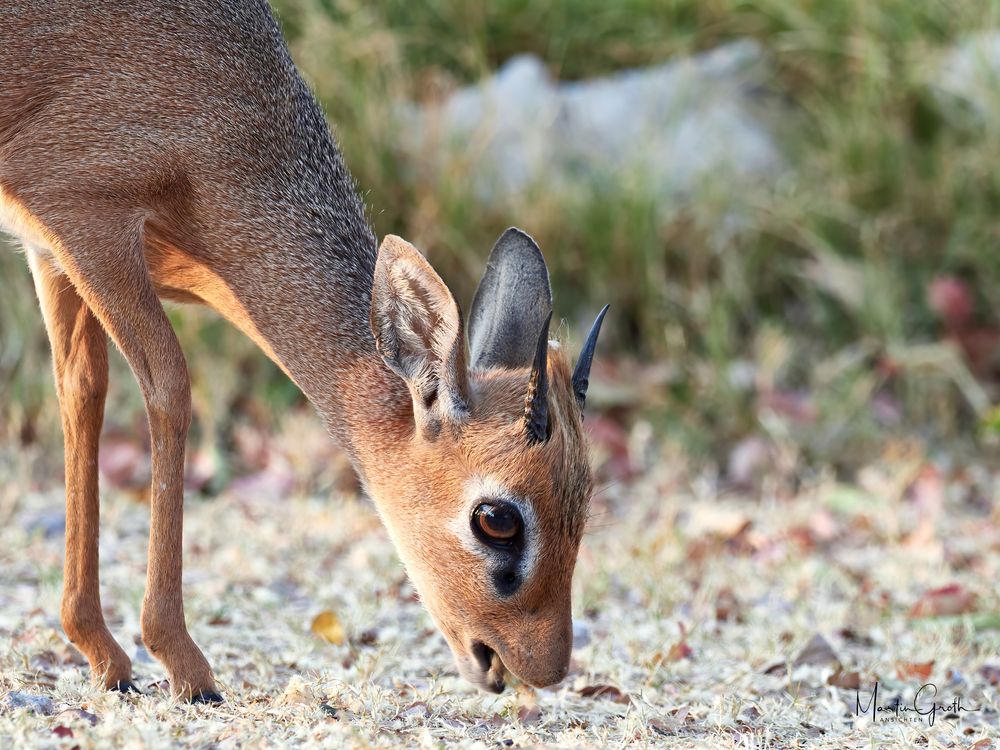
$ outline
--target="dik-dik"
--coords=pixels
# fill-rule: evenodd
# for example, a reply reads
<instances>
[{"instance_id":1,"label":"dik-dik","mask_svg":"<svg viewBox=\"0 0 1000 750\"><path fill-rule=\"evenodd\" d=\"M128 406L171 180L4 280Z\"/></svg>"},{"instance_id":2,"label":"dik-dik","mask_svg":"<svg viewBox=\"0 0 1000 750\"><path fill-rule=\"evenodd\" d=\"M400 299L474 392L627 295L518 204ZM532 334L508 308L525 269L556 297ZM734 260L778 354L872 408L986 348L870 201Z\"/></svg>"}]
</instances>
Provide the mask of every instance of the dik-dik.
<instances>
[{"instance_id":1,"label":"dik-dik","mask_svg":"<svg viewBox=\"0 0 1000 750\"><path fill-rule=\"evenodd\" d=\"M592 486L581 416L600 315L574 369L548 337L552 302L546 266L532 238L513 228L497 241L472 304L467 335L454 297L420 252L397 236L377 242L320 107L299 75L265 1L7 0L0 4L0 224L24 244L50 340L64 432L67 515L62 622L68 636L88 658L94 679L108 689L134 690L130 660L106 627L100 602L98 568L98 443L108 382L107 336L119 347L139 383L148 415L152 456L151 527L141 629L145 646L167 669L173 694L194 701L221 701L209 664L186 630L181 588L184 451L192 408L186 361L159 299L208 305L249 336L302 389L353 461L419 593L453 651L460 673L482 688L502 691L508 671L534 686L551 685L566 676L571 648L571 580Z\"/></svg>"}]
</instances>

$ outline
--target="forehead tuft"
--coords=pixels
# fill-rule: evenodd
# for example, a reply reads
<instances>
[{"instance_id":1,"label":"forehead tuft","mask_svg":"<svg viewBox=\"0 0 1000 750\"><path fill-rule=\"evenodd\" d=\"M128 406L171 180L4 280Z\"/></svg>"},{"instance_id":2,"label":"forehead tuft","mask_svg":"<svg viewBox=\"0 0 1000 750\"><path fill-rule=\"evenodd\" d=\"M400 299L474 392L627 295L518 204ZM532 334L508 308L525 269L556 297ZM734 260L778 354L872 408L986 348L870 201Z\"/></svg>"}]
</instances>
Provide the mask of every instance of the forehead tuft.
<instances>
[{"instance_id":1,"label":"forehead tuft","mask_svg":"<svg viewBox=\"0 0 1000 750\"><path fill-rule=\"evenodd\" d=\"M530 369L513 370L497 369L473 371L470 379L473 391L471 417L461 433L461 448L471 473L494 478L510 490L533 501L541 523L558 524L564 534L577 535L585 522L592 485L586 441L578 406L572 392L570 366L564 354L556 347L549 345L549 408L553 424L552 435L547 442L532 446L527 443L521 422Z\"/></svg>"}]
</instances>

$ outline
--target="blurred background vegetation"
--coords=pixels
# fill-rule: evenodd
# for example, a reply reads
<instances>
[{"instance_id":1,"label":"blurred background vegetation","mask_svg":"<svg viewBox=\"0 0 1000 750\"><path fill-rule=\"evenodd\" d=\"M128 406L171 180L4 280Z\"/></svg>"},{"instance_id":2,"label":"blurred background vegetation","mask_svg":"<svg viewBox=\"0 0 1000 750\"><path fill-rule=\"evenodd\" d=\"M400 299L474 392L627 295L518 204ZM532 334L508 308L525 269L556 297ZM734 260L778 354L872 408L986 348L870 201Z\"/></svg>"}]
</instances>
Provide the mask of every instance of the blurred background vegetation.
<instances>
[{"instance_id":1,"label":"blurred background vegetation","mask_svg":"<svg viewBox=\"0 0 1000 750\"><path fill-rule=\"evenodd\" d=\"M516 0L476 3L460 0L272 0L294 57L325 107L380 235L398 232L424 251L466 307L494 238L511 223L532 232L546 254L556 291L556 310L570 322L561 332L577 345L587 320L605 301L613 305L601 347L594 403L605 421L644 428L692 459L739 475L739 459L756 451L799 465L849 472L901 435L933 454L996 457L1000 431L997 341L1000 318L1000 121L941 103L927 73L946 52L971 34L1000 27L1000 3L995 0ZM468 172L432 170L399 147L398 101L430 102L486 77L516 54L539 55L555 80L579 80L675 59L740 39L756 39L769 58L782 156L790 167L777 177L753 182L738 194L739 223L721 233L734 209L710 190L666 201L630 181L601 190L555 193L543 186L484 205L470 201ZM292 386L237 333L205 311L174 308L171 313L189 357L195 389L197 451L225 456L242 421L264 429L307 408ZM55 446L59 427L44 335L25 264L15 252L2 252L0 306L0 440ZM109 431L131 428L141 417L137 392L118 357L108 417Z\"/></svg>"}]
</instances>

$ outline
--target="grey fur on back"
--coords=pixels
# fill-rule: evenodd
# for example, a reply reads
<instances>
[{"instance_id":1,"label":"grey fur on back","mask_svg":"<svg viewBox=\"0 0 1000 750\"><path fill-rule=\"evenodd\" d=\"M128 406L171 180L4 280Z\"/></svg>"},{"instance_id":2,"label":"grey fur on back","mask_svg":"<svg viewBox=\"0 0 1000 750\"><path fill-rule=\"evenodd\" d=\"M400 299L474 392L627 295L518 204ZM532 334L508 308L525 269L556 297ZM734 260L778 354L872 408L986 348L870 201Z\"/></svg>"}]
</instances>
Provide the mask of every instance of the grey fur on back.
<instances>
[{"instance_id":1,"label":"grey fur on back","mask_svg":"<svg viewBox=\"0 0 1000 750\"><path fill-rule=\"evenodd\" d=\"M294 254L298 262L319 265L336 276L343 301L360 303L342 312L365 331L377 245L351 177L332 136L323 111L297 71L266 0L190 0L181 4L148 0L6 0L0 4L0 181L21 191L41 162L54 173L61 168L78 196L113 193L132 201L169 232L171 223L183 224L184 233L202 240L183 249L222 270L234 259L225 242L262 243L271 251ZM158 215L164 195L187 197L188 209L183 216ZM39 151L39 132L52 134L44 152ZM87 174L87 163L99 166L101 174ZM254 209L267 205L268 216ZM63 133L76 134L71 144Z\"/></svg>"},{"instance_id":2,"label":"grey fur on back","mask_svg":"<svg viewBox=\"0 0 1000 750\"><path fill-rule=\"evenodd\" d=\"M469 322L469 333L472 367L482 369L494 367L520 368L532 364L540 332L552 309L552 299L548 271L540 249L527 233L512 227L505 231L491 251L484 274L474 296Z\"/></svg>"},{"instance_id":3,"label":"grey fur on back","mask_svg":"<svg viewBox=\"0 0 1000 750\"><path fill-rule=\"evenodd\" d=\"M332 429L341 433L343 385L336 375L358 358L375 354L368 321L377 245L363 206L318 102L298 73L266 0L189 0L179 3L150 0L0 0L0 187L38 216L57 222L71 210L97 220L126 214L140 220L154 283L156 247L177 246L195 266L211 269L242 303L281 362L324 413ZM75 219L52 228L67 232L80 228Z\"/></svg>"}]
</instances>

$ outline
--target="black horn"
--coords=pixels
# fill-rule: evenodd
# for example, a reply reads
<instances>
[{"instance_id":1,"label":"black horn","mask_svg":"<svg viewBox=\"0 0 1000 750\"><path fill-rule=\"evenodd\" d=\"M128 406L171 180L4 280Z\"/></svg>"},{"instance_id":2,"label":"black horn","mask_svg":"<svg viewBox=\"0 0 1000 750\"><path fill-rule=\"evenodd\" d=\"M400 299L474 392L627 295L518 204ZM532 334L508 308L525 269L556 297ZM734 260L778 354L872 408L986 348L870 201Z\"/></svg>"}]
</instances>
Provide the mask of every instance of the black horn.
<instances>
[{"instance_id":1,"label":"black horn","mask_svg":"<svg viewBox=\"0 0 1000 750\"><path fill-rule=\"evenodd\" d=\"M572 376L572 388L578 404L582 412L584 407L589 383L589 375L598 337L605 315L609 309L609 305L605 305L596 318L585 342Z\"/></svg>"},{"instance_id":2,"label":"black horn","mask_svg":"<svg viewBox=\"0 0 1000 750\"><path fill-rule=\"evenodd\" d=\"M549 328L552 314L550 311L545 320L537 342L534 360L528 385L528 391L525 401L524 415L525 431L529 445L547 442L549 436L548 395L548 374L547 361Z\"/></svg>"}]
</instances>

